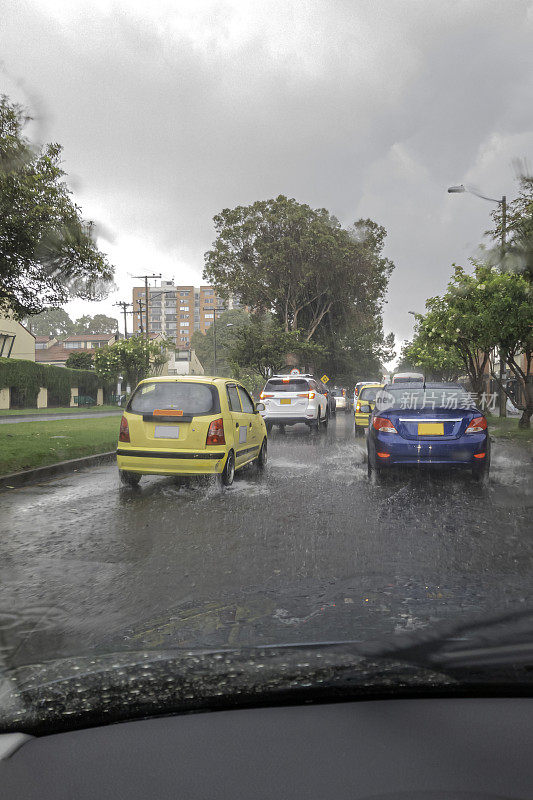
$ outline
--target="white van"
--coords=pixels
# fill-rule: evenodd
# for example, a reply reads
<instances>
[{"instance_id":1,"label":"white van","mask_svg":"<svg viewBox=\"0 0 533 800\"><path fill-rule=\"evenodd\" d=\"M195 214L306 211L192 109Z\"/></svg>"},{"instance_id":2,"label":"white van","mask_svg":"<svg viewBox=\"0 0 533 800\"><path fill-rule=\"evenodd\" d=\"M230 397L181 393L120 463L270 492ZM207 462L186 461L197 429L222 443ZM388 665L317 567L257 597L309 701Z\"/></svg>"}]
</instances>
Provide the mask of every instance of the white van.
<instances>
[{"instance_id":1,"label":"white van","mask_svg":"<svg viewBox=\"0 0 533 800\"><path fill-rule=\"evenodd\" d=\"M408 372L403 373L398 373L394 375L391 382L393 383L400 383L423 382L424 380L424 376L422 373Z\"/></svg>"}]
</instances>

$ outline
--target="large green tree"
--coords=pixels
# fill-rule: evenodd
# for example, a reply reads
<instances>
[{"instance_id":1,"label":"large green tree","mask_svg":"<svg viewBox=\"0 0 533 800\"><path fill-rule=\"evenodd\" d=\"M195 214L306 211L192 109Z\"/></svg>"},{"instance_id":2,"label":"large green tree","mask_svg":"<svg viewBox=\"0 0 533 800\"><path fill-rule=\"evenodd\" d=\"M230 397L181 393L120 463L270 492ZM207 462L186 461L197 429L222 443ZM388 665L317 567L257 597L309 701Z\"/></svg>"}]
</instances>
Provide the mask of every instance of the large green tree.
<instances>
[{"instance_id":1,"label":"large green tree","mask_svg":"<svg viewBox=\"0 0 533 800\"><path fill-rule=\"evenodd\" d=\"M298 331L301 339L310 341L330 317L340 321L356 312L362 316L379 314L393 264L381 255L386 231L371 220L361 220L349 230L343 229L337 219L324 209L313 209L292 199L281 197L224 210L214 218L216 239L211 250L206 253L204 278L214 284L223 298L236 293L245 304L258 311L273 313L285 332Z\"/></svg>"},{"instance_id":2,"label":"large green tree","mask_svg":"<svg viewBox=\"0 0 533 800\"><path fill-rule=\"evenodd\" d=\"M118 323L117 319L101 314L97 314L93 316L85 315L77 319L73 324L74 334L109 334L118 332Z\"/></svg>"},{"instance_id":3,"label":"large green tree","mask_svg":"<svg viewBox=\"0 0 533 800\"><path fill-rule=\"evenodd\" d=\"M247 327L249 323L249 313L239 309L231 309L221 313L215 324L210 326L204 334L200 331L194 332L191 338L191 347L195 352L203 367L206 374L211 374L214 369L214 347L216 334L216 360L217 374L224 377L233 377L233 372L228 360L228 353L237 333L242 329Z\"/></svg>"},{"instance_id":4,"label":"large green tree","mask_svg":"<svg viewBox=\"0 0 533 800\"><path fill-rule=\"evenodd\" d=\"M316 343L307 341L302 338L299 331L286 331L271 315L255 313L251 316L248 326L240 328L235 334L228 352L228 361L236 378L243 372L258 375L265 380L272 374L281 370L286 371L288 360L304 369L315 368L323 352L322 347Z\"/></svg>"},{"instance_id":5,"label":"large green tree","mask_svg":"<svg viewBox=\"0 0 533 800\"><path fill-rule=\"evenodd\" d=\"M415 371L421 371L427 380L442 381L456 381L465 371L465 363L458 348L450 342L444 343L439 337L435 337L432 330L433 321L430 315L426 318L419 314L412 342L406 342L401 352L399 365L396 371L403 371L411 368Z\"/></svg>"},{"instance_id":6,"label":"large green tree","mask_svg":"<svg viewBox=\"0 0 533 800\"><path fill-rule=\"evenodd\" d=\"M94 366L96 374L105 381L115 381L121 376L125 382L133 390L139 381L152 374L157 374L167 358L165 350L165 343L159 343L151 342L140 336L133 336L126 340L122 339L115 343L95 351L94 358Z\"/></svg>"},{"instance_id":7,"label":"large green tree","mask_svg":"<svg viewBox=\"0 0 533 800\"><path fill-rule=\"evenodd\" d=\"M92 300L102 299L109 289L113 275L113 269L96 246L93 236L93 224L82 219L80 208L74 202L64 179L65 173L61 166L61 146L52 142L39 149L32 147L22 132L29 119L23 108L1 95L0 100L0 311L12 313L18 318L37 313L47 306L62 305L70 296Z\"/></svg>"},{"instance_id":8,"label":"large green tree","mask_svg":"<svg viewBox=\"0 0 533 800\"><path fill-rule=\"evenodd\" d=\"M443 297L430 298L426 304L427 313L417 319L417 332L435 353L444 349L460 358L471 381L473 389L480 397L483 390L484 378L488 367L495 381L499 379L494 370L494 352L500 352L520 385L526 398L525 408L520 423L521 427L529 427L533 408L532 356L533 352L533 286L524 275L510 272L504 272L484 264L476 264L471 275L458 265Z\"/></svg>"},{"instance_id":9,"label":"large green tree","mask_svg":"<svg viewBox=\"0 0 533 800\"><path fill-rule=\"evenodd\" d=\"M36 315L27 317L24 321L26 325L32 332L35 336L44 336L65 337L74 333L74 323L66 311L61 308L48 308Z\"/></svg>"}]
</instances>

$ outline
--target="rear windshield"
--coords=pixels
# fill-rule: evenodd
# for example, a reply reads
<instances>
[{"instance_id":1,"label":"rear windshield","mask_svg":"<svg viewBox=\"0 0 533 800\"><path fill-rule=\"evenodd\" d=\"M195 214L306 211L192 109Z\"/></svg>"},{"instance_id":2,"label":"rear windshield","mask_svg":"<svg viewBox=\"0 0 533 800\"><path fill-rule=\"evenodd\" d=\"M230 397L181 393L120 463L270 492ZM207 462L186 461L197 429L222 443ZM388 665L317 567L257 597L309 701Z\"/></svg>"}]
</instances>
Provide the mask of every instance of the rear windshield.
<instances>
[{"instance_id":1,"label":"rear windshield","mask_svg":"<svg viewBox=\"0 0 533 800\"><path fill-rule=\"evenodd\" d=\"M416 410L441 408L442 409L467 409L475 407L475 398L462 388L425 388L408 388L379 390L377 394L376 405L377 410L396 409L403 410L412 409Z\"/></svg>"},{"instance_id":2,"label":"rear windshield","mask_svg":"<svg viewBox=\"0 0 533 800\"><path fill-rule=\"evenodd\" d=\"M378 391L380 391L380 387L369 387L361 390L359 395L359 399L369 401L375 401Z\"/></svg>"},{"instance_id":3,"label":"rear windshield","mask_svg":"<svg viewBox=\"0 0 533 800\"><path fill-rule=\"evenodd\" d=\"M156 410L181 410L186 415L203 415L219 413L220 407L217 388L209 384L175 381L177 382L151 382L142 384L137 388L130 401L127 410L136 413L152 413Z\"/></svg>"},{"instance_id":4,"label":"rear windshield","mask_svg":"<svg viewBox=\"0 0 533 800\"><path fill-rule=\"evenodd\" d=\"M340 397L344 396L343 394L343 390L341 389L332 389L331 392L332 396L336 397Z\"/></svg>"},{"instance_id":5,"label":"rear windshield","mask_svg":"<svg viewBox=\"0 0 533 800\"><path fill-rule=\"evenodd\" d=\"M303 379L292 379L285 383L282 379L270 379L267 383L263 392L306 392L310 389L307 381Z\"/></svg>"}]
</instances>

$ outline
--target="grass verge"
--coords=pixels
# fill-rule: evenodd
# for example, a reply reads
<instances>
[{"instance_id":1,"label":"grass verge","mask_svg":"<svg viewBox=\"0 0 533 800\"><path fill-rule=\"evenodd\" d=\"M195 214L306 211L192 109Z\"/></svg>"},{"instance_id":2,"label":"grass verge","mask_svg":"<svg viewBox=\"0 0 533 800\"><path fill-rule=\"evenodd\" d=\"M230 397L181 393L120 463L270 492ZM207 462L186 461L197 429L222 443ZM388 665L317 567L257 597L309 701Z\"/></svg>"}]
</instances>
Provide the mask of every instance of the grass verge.
<instances>
[{"instance_id":1,"label":"grass verge","mask_svg":"<svg viewBox=\"0 0 533 800\"><path fill-rule=\"evenodd\" d=\"M53 407L37 409L38 408L0 410L0 417L9 416L19 416L47 414L85 413L108 411L115 411L120 412L121 409L116 405L100 405L102 406L76 407L63 407L53 408Z\"/></svg>"},{"instance_id":2,"label":"grass verge","mask_svg":"<svg viewBox=\"0 0 533 800\"><path fill-rule=\"evenodd\" d=\"M66 460L109 451L116 449L120 420L115 417L104 417L95 419L33 422L6 424L0 425L0 475L52 464Z\"/></svg>"},{"instance_id":3,"label":"grass verge","mask_svg":"<svg viewBox=\"0 0 533 800\"><path fill-rule=\"evenodd\" d=\"M533 443L533 428L527 429L520 429L518 426L519 417L510 417L502 418L495 416L487 415L487 419L489 428L490 435L495 438L527 443Z\"/></svg>"}]
</instances>

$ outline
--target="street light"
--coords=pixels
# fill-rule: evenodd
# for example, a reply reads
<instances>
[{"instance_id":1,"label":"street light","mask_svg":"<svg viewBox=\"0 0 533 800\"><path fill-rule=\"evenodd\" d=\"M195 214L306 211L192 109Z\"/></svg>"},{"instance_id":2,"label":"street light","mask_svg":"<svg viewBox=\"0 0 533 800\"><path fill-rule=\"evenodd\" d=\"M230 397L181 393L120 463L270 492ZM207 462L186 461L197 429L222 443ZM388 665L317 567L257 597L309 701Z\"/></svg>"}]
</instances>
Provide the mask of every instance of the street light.
<instances>
[{"instance_id":1,"label":"street light","mask_svg":"<svg viewBox=\"0 0 533 800\"><path fill-rule=\"evenodd\" d=\"M501 249L501 254L502 260L505 254L506 240L507 206L507 202L504 194L501 199L491 198L480 193L472 187L462 185L453 185L448 188L448 193L468 193L485 200L496 203L501 206L502 212ZM499 399L500 411L499 413L500 417L506 417L506 394L503 388L504 371L503 352L500 348L499 382L500 386Z\"/></svg>"},{"instance_id":2,"label":"street light","mask_svg":"<svg viewBox=\"0 0 533 800\"><path fill-rule=\"evenodd\" d=\"M461 184L462 185L452 185L447 189L448 193L468 193L485 200L499 204L502 208L502 235L501 237L502 257L504 253L506 242L507 203L505 194L501 199L493 198L480 193L472 187Z\"/></svg>"}]
</instances>

